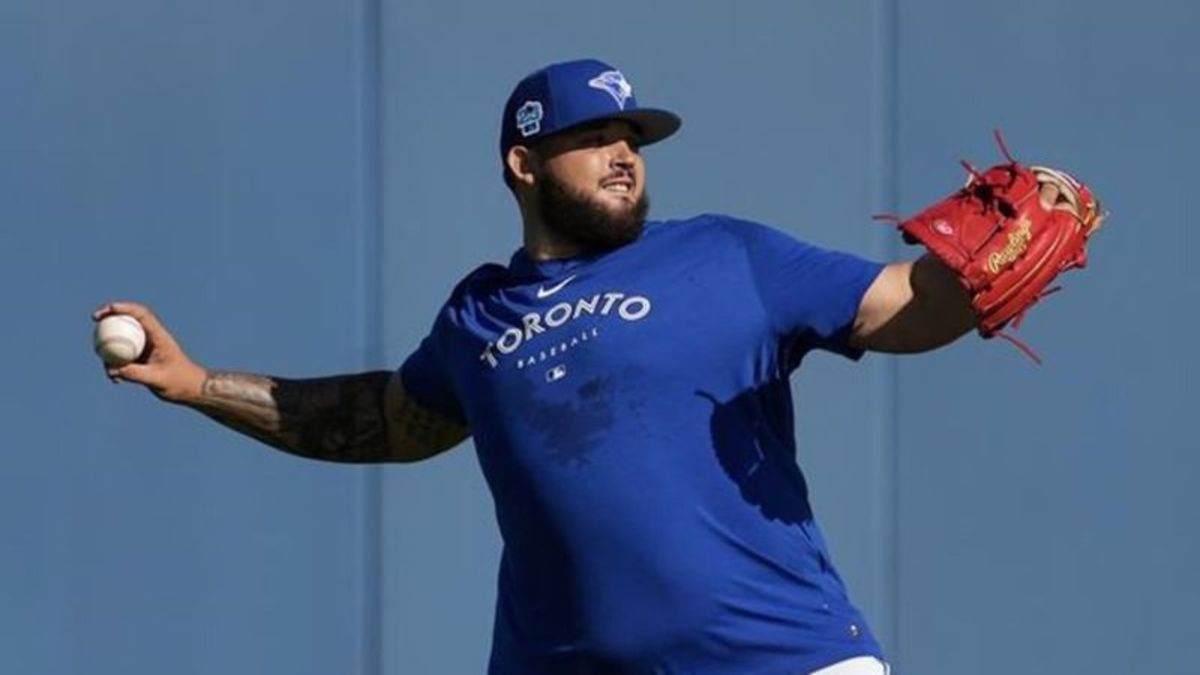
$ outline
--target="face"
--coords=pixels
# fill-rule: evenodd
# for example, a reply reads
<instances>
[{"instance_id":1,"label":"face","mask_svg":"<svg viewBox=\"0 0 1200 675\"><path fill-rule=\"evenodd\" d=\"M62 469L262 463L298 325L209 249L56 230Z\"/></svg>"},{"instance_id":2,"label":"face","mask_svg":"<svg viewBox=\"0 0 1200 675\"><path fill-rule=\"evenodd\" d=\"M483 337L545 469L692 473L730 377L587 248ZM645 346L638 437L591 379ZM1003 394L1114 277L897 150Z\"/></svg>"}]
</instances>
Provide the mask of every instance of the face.
<instances>
[{"instance_id":1,"label":"face","mask_svg":"<svg viewBox=\"0 0 1200 675\"><path fill-rule=\"evenodd\" d=\"M645 189L645 167L638 148L639 142L635 128L627 122L613 120L555 135L538 144L531 152L533 159L533 190L540 215L548 230L561 239L587 251L612 249L636 240L640 233L648 210L648 199Z\"/></svg>"}]
</instances>

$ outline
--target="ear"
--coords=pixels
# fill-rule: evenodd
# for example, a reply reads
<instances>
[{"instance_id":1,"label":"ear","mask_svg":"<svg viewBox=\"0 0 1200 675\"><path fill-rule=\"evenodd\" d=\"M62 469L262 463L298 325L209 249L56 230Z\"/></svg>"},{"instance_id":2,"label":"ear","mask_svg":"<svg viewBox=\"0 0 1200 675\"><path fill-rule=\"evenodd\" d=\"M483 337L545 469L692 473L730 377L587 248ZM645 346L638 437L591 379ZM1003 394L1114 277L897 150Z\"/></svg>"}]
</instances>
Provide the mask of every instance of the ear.
<instances>
[{"instance_id":1,"label":"ear","mask_svg":"<svg viewBox=\"0 0 1200 675\"><path fill-rule=\"evenodd\" d=\"M516 145L509 149L505 158L506 164L515 183L531 187L535 181L535 174L534 170L536 162L535 156L526 146Z\"/></svg>"}]
</instances>

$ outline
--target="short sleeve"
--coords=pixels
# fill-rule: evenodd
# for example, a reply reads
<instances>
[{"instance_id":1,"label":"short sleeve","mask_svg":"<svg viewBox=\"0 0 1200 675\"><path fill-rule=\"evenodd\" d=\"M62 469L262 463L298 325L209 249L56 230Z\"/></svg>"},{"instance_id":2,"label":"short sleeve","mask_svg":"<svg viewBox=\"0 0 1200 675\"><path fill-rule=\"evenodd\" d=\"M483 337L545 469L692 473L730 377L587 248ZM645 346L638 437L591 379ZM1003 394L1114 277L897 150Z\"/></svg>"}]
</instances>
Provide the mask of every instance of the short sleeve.
<instances>
[{"instance_id":1,"label":"short sleeve","mask_svg":"<svg viewBox=\"0 0 1200 675\"><path fill-rule=\"evenodd\" d=\"M754 282L763 303L781 335L796 340L802 350L817 348L834 352L853 359L861 358L863 351L850 346L849 340L859 307L868 288L885 266L851 254L829 250L800 241L789 235L766 226L745 221L730 221L728 226L745 246Z\"/></svg>"},{"instance_id":2,"label":"short sleeve","mask_svg":"<svg viewBox=\"0 0 1200 675\"><path fill-rule=\"evenodd\" d=\"M417 349L404 361L399 370L405 393L426 408L465 424L465 416L453 385L452 374L444 362L437 322L428 336L424 338Z\"/></svg>"}]
</instances>

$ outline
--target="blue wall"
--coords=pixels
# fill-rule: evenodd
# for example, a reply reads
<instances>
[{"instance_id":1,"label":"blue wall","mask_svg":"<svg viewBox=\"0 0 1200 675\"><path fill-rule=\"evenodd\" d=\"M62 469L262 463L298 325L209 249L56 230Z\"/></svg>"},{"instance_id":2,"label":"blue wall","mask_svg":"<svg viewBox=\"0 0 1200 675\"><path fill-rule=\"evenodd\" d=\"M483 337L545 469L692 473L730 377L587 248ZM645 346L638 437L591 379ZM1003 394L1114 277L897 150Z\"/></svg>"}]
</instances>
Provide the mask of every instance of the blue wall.
<instances>
[{"instance_id":1,"label":"blue wall","mask_svg":"<svg viewBox=\"0 0 1200 675\"><path fill-rule=\"evenodd\" d=\"M0 146L0 267L8 316L3 344L10 361L0 412L5 433L0 466L0 673L362 673L373 624L364 601L374 537L368 470L319 465L270 451L183 410L168 408L134 386L109 384L90 350L90 310L109 298L132 297L152 304L195 357L208 364L298 375L361 369L368 360L365 261L372 224L364 208L364 79L359 10L343 3L280 1L173 3L127 0L116 3L61 2L5 3L0 12Z\"/></svg>"},{"instance_id":2,"label":"blue wall","mask_svg":"<svg viewBox=\"0 0 1200 675\"><path fill-rule=\"evenodd\" d=\"M1065 166L1090 180L1114 214L1093 247L1091 268L1065 277L1067 290L1036 309L1021 333L1048 361L1037 369L1006 344L971 338L924 357L813 358L795 378L801 458L839 565L903 673L997 675L1014 672L1191 673L1200 558L1190 486L1200 462L1188 417L1200 358L1187 344L1200 294L1193 219L1200 63L1188 45L1200 11L1183 0L1123 5L1067 0L994 4L918 1L581 4L279 0L98 4L51 0L0 9L0 276L12 313L0 342L14 358L0 412L7 433L0 460L0 671L39 673L478 673L487 656L498 545L490 502L469 445L422 465L364 469L307 462L265 448L128 386L109 385L88 349L91 307L114 296L152 303L196 358L209 365L299 376L395 366L418 341L453 282L481 260L504 260L519 243L519 218L500 180L495 145L500 105L516 79L545 62L586 54L613 60L629 74L643 103L677 109L686 121L680 136L646 151L657 215L723 211L770 222L810 240L884 259L914 254L866 217L876 211L912 212L961 181L960 156L984 165L998 159L989 131L999 125L1018 157Z\"/></svg>"},{"instance_id":3,"label":"blue wall","mask_svg":"<svg viewBox=\"0 0 1200 675\"><path fill-rule=\"evenodd\" d=\"M1200 542L1193 481L1200 471L1200 446L1192 429L1200 357L1187 343L1200 326L1196 316L1200 241L1195 235L1195 158L1199 156L1200 66L1192 36L1200 11L1187 2L1089 3L1059 1L1000 4L929 2L906 4L898 16L897 172L901 210L912 211L954 178L953 160L962 153L982 163L997 157L982 127L999 124L1017 156L1059 164L1089 179L1113 215L1093 246L1091 268L1064 277L1065 290L1032 312L1021 333L1048 359L1045 368L1029 368L1006 346L970 340L927 358L901 360L898 406L899 570L900 654L910 672L1194 673L1198 669L1187 645L1200 635L1200 623L1192 609L1200 599ZM1013 35L1040 49L1012 49Z\"/></svg>"}]
</instances>

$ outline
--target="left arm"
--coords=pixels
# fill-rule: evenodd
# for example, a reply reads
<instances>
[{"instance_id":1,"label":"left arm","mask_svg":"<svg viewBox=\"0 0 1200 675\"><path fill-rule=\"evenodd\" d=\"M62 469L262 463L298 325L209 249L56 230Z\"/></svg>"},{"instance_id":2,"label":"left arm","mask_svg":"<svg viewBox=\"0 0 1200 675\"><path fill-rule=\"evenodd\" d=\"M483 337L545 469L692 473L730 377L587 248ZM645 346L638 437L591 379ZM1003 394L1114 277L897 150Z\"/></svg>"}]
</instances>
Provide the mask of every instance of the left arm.
<instances>
[{"instance_id":1,"label":"left arm","mask_svg":"<svg viewBox=\"0 0 1200 675\"><path fill-rule=\"evenodd\" d=\"M932 350L950 343L976 327L977 319L971 306L970 297L953 272L932 256L926 255L915 261L889 264L879 275L867 290L859 307L850 341L853 346L873 351L896 353L912 353Z\"/></svg>"}]
</instances>

